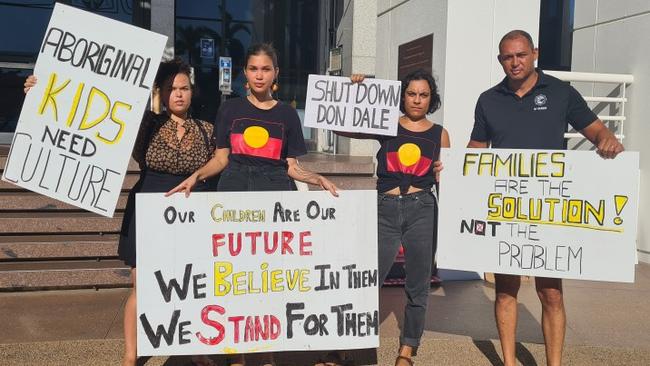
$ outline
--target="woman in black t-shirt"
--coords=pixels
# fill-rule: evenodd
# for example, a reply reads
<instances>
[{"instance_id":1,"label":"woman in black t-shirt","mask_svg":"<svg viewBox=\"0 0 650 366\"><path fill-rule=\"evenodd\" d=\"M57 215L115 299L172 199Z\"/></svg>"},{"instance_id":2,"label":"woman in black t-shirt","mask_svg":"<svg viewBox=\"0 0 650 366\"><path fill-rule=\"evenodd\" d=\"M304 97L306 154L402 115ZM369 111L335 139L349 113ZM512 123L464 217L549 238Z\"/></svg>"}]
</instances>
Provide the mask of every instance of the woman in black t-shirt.
<instances>
[{"instance_id":1,"label":"woman in black t-shirt","mask_svg":"<svg viewBox=\"0 0 650 366\"><path fill-rule=\"evenodd\" d=\"M440 147L450 147L448 132L442 127L425 118L440 107L440 98L434 78L427 71L419 70L408 74L402 82L400 110L405 114L400 117L396 136L385 136L339 133L344 136L356 138L377 139L381 145L377 155L378 225L378 253L379 283L383 283L397 254L401 243L404 249L406 273L405 291L408 296L400 339L400 346L395 365L412 365L423 332L435 245L435 233L437 222L437 202L432 190L437 181L433 168L434 162L439 159ZM352 75L351 81L363 82L364 75Z\"/></svg>"},{"instance_id":2,"label":"woman in black t-shirt","mask_svg":"<svg viewBox=\"0 0 650 366\"><path fill-rule=\"evenodd\" d=\"M294 108L273 98L272 93L277 89L278 65L276 51L269 44L257 44L250 48L246 56L245 76L247 80L246 86L250 93L247 97L231 99L221 105L215 123L217 146L213 159L168 193L184 192L187 196L197 183L215 175L221 173L217 191L284 191L295 190L295 185L292 179L319 186L337 196L337 188L332 182L320 175L309 171L301 167L296 158L307 153L300 121ZM260 356L268 360L267 364L272 364L272 353ZM232 366L245 364L243 354Z\"/></svg>"},{"instance_id":3,"label":"woman in black t-shirt","mask_svg":"<svg viewBox=\"0 0 650 366\"><path fill-rule=\"evenodd\" d=\"M337 188L332 182L320 175L309 171L300 166L296 158L307 153L299 118L296 111L292 107L273 98L272 92L277 90L278 65L276 51L269 44L256 44L249 49L246 57L245 76L247 80L246 86L250 93L247 97L231 99L221 105L215 123L217 146L214 156L209 162L168 193L185 192L187 196L197 183L222 172L217 191L271 191L296 190L291 179L320 186L337 197Z\"/></svg>"}]
</instances>

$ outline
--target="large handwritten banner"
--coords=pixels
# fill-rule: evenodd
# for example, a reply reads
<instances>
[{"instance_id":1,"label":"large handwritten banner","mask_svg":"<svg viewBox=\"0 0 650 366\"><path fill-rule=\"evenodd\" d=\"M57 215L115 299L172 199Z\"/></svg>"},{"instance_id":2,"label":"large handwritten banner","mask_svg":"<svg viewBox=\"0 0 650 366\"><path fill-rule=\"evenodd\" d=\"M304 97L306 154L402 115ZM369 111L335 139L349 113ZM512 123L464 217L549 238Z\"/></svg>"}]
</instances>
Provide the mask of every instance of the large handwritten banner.
<instances>
[{"instance_id":1,"label":"large handwritten banner","mask_svg":"<svg viewBox=\"0 0 650 366\"><path fill-rule=\"evenodd\" d=\"M348 77L323 76L311 74L308 81L304 123L306 127L310 127L347 132L386 135L395 136L397 132L397 126L400 113L399 108L401 83L397 81L374 79L366 79L361 83L352 83Z\"/></svg>"},{"instance_id":2,"label":"large handwritten banner","mask_svg":"<svg viewBox=\"0 0 650 366\"><path fill-rule=\"evenodd\" d=\"M377 347L379 326L378 297L376 191L343 191L337 199L326 192L277 192L193 193L188 199L181 195L164 198L162 194L138 194L136 199L137 225L138 351L140 355L216 354L295 350L347 349Z\"/></svg>"},{"instance_id":3,"label":"large handwritten banner","mask_svg":"<svg viewBox=\"0 0 650 366\"><path fill-rule=\"evenodd\" d=\"M624 282L633 282L636 244L639 178L638 153L624 152L612 160L601 159L594 151L556 151L477 149L443 149L441 158L444 164L441 179L438 264L442 268L549 277Z\"/></svg>"},{"instance_id":4,"label":"large handwritten banner","mask_svg":"<svg viewBox=\"0 0 650 366\"><path fill-rule=\"evenodd\" d=\"M39 82L27 95L19 119L2 179L22 187L105 216L112 216L118 199L132 149L166 41L164 36L68 6L56 3L33 71Z\"/></svg>"}]
</instances>

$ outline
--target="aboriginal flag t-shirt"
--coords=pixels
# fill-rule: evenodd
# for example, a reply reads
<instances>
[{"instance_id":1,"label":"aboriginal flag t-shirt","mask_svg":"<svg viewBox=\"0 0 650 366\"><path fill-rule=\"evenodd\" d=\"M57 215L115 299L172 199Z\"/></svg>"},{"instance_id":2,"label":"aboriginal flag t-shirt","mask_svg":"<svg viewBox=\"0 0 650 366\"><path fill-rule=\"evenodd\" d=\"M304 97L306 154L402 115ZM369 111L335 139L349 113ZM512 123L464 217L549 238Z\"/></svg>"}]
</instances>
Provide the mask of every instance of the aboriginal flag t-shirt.
<instances>
[{"instance_id":1,"label":"aboriginal flag t-shirt","mask_svg":"<svg viewBox=\"0 0 650 366\"><path fill-rule=\"evenodd\" d=\"M435 124L431 128L420 132L416 132L408 130L399 125L397 136L384 136L378 137L381 146L377 154L377 174L378 178L377 187L378 192L385 192L400 186L400 191L405 193L410 185L411 186L426 190L431 188L435 182L433 170L433 162L439 159L442 126Z\"/></svg>"},{"instance_id":2,"label":"aboriginal flag t-shirt","mask_svg":"<svg viewBox=\"0 0 650 366\"><path fill-rule=\"evenodd\" d=\"M255 107L246 97L229 99L223 103L219 109L215 123L215 131L218 148L230 148L230 161L241 164L255 166L268 165L285 166L287 158L294 158L306 154L306 148L302 132L300 120L294 108L287 104L278 101L273 108L266 110Z\"/></svg>"}]
</instances>

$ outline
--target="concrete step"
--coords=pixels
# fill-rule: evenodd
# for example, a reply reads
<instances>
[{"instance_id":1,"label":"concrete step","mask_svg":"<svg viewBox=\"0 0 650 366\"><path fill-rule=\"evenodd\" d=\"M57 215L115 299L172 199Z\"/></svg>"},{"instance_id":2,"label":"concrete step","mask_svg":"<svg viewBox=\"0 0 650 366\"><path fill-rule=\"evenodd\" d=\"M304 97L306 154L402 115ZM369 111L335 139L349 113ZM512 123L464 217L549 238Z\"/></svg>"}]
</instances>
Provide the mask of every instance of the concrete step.
<instances>
[{"instance_id":1,"label":"concrete step","mask_svg":"<svg viewBox=\"0 0 650 366\"><path fill-rule=\"evenodd\" d=\"M349 190L371 190L376 188L376 178L369 176L338 176L326 175L326 177L336 184L340 189ZM313 186L310 186L310 189L317 189Z\"/></svg>"},{"instance_id":2,"label":"concrete step","mask_svg":"<svg viewBox=\"0 0 650 366\"><path fill-rule=\"evenodd\" d=\"M58 265L48 269L46 265L34 266L23 268L11 268L4 270L0 270L0 292L9 291L40 290L93 288L130 287L130 268L123 265L120 261L114 260L107 263L88 261L83 263L57 262ZM19 262L10 264L19 267Z\"/></svg>"},{"instance_id":3,"label":"concrete step","mask_svg":"<svg viewBox=\"0 0 650 366\"><path fill-rule=\"evenodd\" d=\"M117 254L118 234L110 234L108 235L53 235L5 236L0 236L0 263L4 261L23 260L70 259L71 258L114 258Z\"/></svg>"},{"instance_id":4,"label":"concrete step","mask_svg":"<svg viewBox=\"0 0 650 366\"><path fill-rule=\"evenodd\" d=\"M3 151L0 147L0 172L2 172L3 171L6 164L7 157L8 151ZM136 173L140 171L138 163L136 162L131 158L128 165L127 172L136 172Z\"/></svg>"},{"instance_id":5,"label":"concrete step","mask_svg":"<svg viewBox=\"0 0 650 366\"><path fill-rule=\"evenodd\" d=\"M299 158L300 164L312 171L325 175L366 175L373 176L375 169L373 157L332 155L319 153L311 153Z\"/></svg>"},{"instance_id":6,"label":"concrete step","mask_svg":"<svg viewBox=\"0 0 650 366\"><path fill-rule=\"evenodd\" d=\"M115 268L119 268L124 267L121 260L112 258L114 259L101 259L63 260L41 261L22 261L0 262L0 272L13 272L46 271L51 271L73 269L92 269Z\"/></svg>"},{"instance_id":7,"label":"concrete step","mask_svg":"<svg viewBox=\"0 0 650 366\"><path fill-rule=\"evenodd\" d=\"M32 192L27 191L13 192L0 192L0 211L25 211L29 210L34 211L79 211L82 209L79 208L49 197ZM122 192L118 200L116 210L124 210L127 200L128 192Z\"/></svg>"},{"instance_id":8,"label":"concrete step","mask_svg":"<svg viewBox=\"0 0 650 366\"><path fill-rule=\"evenodd\" d=\"M50 212L30 212L0 212L0 220L1 234L21 235L42 234L87 233L116 233L120 230L122 219L122 213L116 213L113 218L108 218L87 212L64 212L60 211Z\"/></svg>"},{"instance_id":9,"label":"concrete step","mask_svg":"<svg viewBox=\"0 0 650 366\"><path fill-rule=\"evenodd\" d=\"M124 181L122 185L122 192L128 192L135 184L139 178L139 174L133 173L126 175ZM0 192L28 192L28 190L8 182L0 180Z\"/></svg>"},{"instance_id":10,"label":"concrete step","mask_svg":"<svg viewBox=\"0 0 650 366\"><path fill-rule=\"evenodd\" d=\"M308 169L323 174L333 174L374 175L374 161L372 157L358 156L350 156L334 155L319 153L310 153L299 158L299 162ZM138 174L140 171L138 163L130 159L127 169L127 174ZM7 157L0 153L0 172L2 172L6 163Z\"/></svg>"}]
</instances>

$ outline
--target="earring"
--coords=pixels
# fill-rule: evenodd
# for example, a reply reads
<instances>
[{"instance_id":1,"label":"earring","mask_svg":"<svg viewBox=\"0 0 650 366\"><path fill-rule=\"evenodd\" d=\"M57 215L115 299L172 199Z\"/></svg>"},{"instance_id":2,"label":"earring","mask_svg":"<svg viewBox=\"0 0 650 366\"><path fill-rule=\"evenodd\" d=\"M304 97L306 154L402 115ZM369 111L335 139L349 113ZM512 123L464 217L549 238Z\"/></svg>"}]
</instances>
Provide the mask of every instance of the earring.
<instances>
[{"instance_id":1,"label":"earring","mask_svg":"<svg viewBox=\"0 0 650 366\"><path fill-rule=\"evenodd\" d=\"M278 91L279 89L279 85L275 82L274 82L271 89L272 89L272 93L273 91L274 93Z\"/></svg>"},{"instance_id":2,"label":"earring","mask_svg":"<svg viewBox=\"0 0 650 366\"><path fill-rule=\"evenodd\" d=\"M244 88L247 90L251 89L250 88L250 86L248 82L247 81L244 85Z\"/></svg>"}]
</instances>

